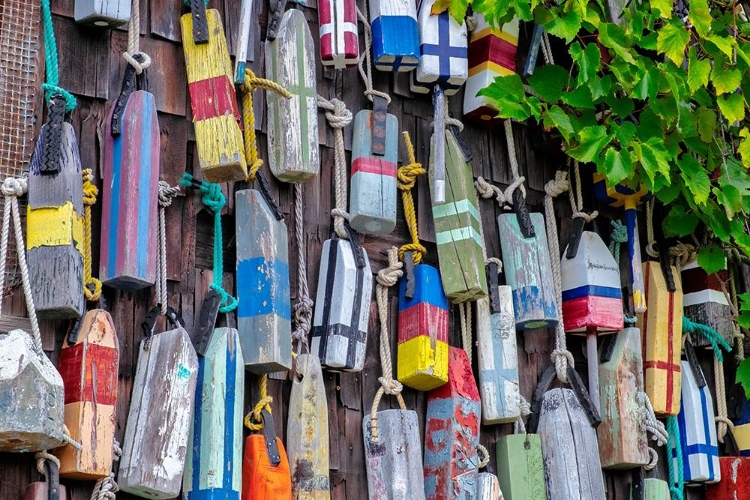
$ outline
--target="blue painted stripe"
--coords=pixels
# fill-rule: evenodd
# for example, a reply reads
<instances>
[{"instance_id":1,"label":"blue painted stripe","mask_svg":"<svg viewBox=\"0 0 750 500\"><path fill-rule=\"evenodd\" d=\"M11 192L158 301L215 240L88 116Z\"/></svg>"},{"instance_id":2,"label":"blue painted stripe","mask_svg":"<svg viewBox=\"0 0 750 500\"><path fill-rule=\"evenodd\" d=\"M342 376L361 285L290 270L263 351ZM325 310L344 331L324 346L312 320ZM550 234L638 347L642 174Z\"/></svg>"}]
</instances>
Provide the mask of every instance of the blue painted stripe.
<instances>
[{"instance_id":1,"label":"blue painted stripe","mask_svg":"<svg viewBox=\"0 0 750 500\"><path fill-rule=\"evenodd\" d=\"M591 296L616 299L622 299L622 294L621 289L612 287L607 287L595 285L586 285L568 290L564 290L562 293L562 300L565 301Z\"/></svg>"},{"instance_id":2,"label":"blue painted stripe","mask_svg":"<svg viewBox=\"0 0 750 500\"><path fill-rule=\"evenodd\" d=\"M192 461L193 473L191 490L189 497L191 499L197 498L192 494L198 492L200 486L201 464L200 455L202 435L202 416L203 388L205 373L205 357L198 357L199 365L196 385L195 398L193 432L193 440Z\"/></svg>"},{"instance_id":3,"label":"blue painted stripe","mask_svg":"<svg viewBox=\"0 0 750 500\"><path fill-rule=\"evenodd\" d=\"M438 15L438 44L421 43L421 52L422 56L429 55L438 57L439 61L439 77L435 83L442 84L447 84L451 76L451 58L456 58L463 59L467 58L468 50L466 46L460 47L450 45L450 23L451 19L450 15L447 11Z\"/></svg>"},{"instance_id":4,"label":"blue painted stripe","mask_svg":"<svg viewBox=\"0 0 750 500\"><path fill-rule=\"evenodd\" d=\"M238 262L237 269L237 291L239 298L238 317L245 317L260 316L274 313L284 319L291 321L290 288L288 277L289 273L288 263L275 259L271 262L267 262L263 257L257 257ZM269 274L274 277L268 280Z\"/></svg>"},{"instance_id":5,"label":"blue painted stripe","mask_svg":"<svg viewBox=\"0 0 750 500\"><path fill-rule=\"evenodd\" d=\"M718 456L718 447L711 445L710 426L712 426L713 422L709 423L708 416L708 405L706 397L707 386L699 390L701 402L701 410L704 434L706 442L706 444L696 445L691 445L693 446L697 446L696 450L705 446L706 451L699 451L699 453L706 453L707 455L709 471L709 480L712 480L715 476L713 460L713 455ZM687 446L689 454L690 452L691 446Z\"/></svg>"},{"instance_id":6,"label":"blue painted stripe","mask_svg":"<svg viewBox=\"0 0 750 500\"><path fill-rule=\"evenodd\" d=\"M443 309L448 310L448 300L444 291L438 270L435 268L426 264L420 264L414 267L414 273L415 287L413 299L406 299L405 295L406 289L406 277L401 278L399 285L399 312L406 310L421 303L426 303Z\"/></svg>"},{"instance_id":7,"label":"blue painted stripe","mask_svg":"<svg viewBox=\"0 0 750 500\"><path fill-rule=\"evenodd\" d=\"M681 402L680 410L678 414L678 424L680 436L680 441L683 457L683 478L687 481L691 481L693 476L690 466L689 455L688 457L686 439L687 433L684 413L685 409L683 402ZM673 450L673 456L676 457L676 450Z\"/></svg>"},{"instance_id":8,"label":"blue painted stripe","mask_svg":"<svg viewBox=\"0 0 750 500\"><path fill-rule=\"evenodd\" d=\"M99 277L103 280L114 278L117 274L117 270L118 236L120 232L118 226L121 194L120 183L122 160L122 150L123 136L121 135L113 139L112 178L110 209L110 213L108 243L107 270L108 276Z\"/></svg>"},{"instance_id":9,"label":"blue painted stripe","mask_svg":"<svg viewBox=\"0 0 750 500\"><path fill-rule=\"evenodd\" d=\"M373 53L376 66L390 66L394 72L401 67L415 68L418 64L420 49L417 19L410 16L378 16L372 23L373 45Z\"/></svg>"},{"instance_id":10,"label":"blue painted stripe","mask_svg":"<svg viewBox=\"0 0 750 500\"><path fill-rule=\"evenodd\" d=\"M239 500L240 496L238 491L228 490L211 489L207 490L193 491L189 492L189 500Z\"/></svg>"},{"instance_id":11,"label":"blue painted stripe","mask_svg":"<svg viewBox=\"0 0 750 500\"><path fill-rule=\"evenodd\" d=\"M230 350L228 347L228 340L227 338L225 375L226 379L225 417L224 456L224 472L222 484L225 493L232 491L234 494L233 476L235 467L239 467L241 463L237 463L233 460L234 446L235 420L236 380L237 362L236 355L236 351L239 345L235 345L235 349Z\"/></svg>"},{"instance_id":12,"label":"blue painted stripe","mask_svg":"<svg viewBox=\"0 0 750 500\"><path fill-rule=\"evenodd\" d=\"M138 217L137 266L138 276L146 276L148 261L149 217L152 202L150 185L151 169L155 167L151 163L151 150L153 146L151 142L152 125L151 114L155 113L153 96L149 94L143 97L144 107L142 117L141 146L139 172Z\"/></svg>"}]
</instances>

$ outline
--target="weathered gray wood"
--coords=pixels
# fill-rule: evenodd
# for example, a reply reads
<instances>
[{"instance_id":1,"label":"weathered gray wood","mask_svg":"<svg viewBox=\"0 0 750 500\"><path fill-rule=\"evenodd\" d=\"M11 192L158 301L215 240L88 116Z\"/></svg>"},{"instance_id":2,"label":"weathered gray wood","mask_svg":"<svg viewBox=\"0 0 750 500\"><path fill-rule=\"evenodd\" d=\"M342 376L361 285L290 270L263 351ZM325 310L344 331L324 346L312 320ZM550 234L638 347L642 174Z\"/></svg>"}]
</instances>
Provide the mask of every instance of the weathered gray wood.
<instances>
[{"instance_id":1,"label":"weathered gray wood","mask_svg":"<svg viewBox=\"0 0 750 500\"><path fill-rule=\"evenodd\" d=\"M371 415L367 413L363 419L363 433L369 496L369 500L425 500L425 494L420 437L417 412L409 410L386 410L377 412L378 442L373 442Z\"/></svg>"},{"instance_id":2,"label":"weathered gray wood","mask_svg":"<svg viewBox=\"0 0 750 500\"><path fill-rule=\"evenodd\" d=\"M198 359L188 334L183 328L177 328L142 340L139 350L138 363L135 376L119 471L118 482L121 491L148 498L161 499L171 499L178 495L181 489L190 429L193 420L194 398L198 368Z\"/></svg>"},{"instance_id":3,"label":"weathered gray wood","mask_svg":"<svg viewBox=\"0 0 750 500\"><path fill-rule=\"evenodd\" d=\"M131 16L131 0L75 0L74 17L77 22L101 28L103 27L114 28L128 22Z\"/></svg>"},{"instance_id":4,"label":"weathered gray wood","mask_svg":"<svg viewBox=\"0 0 750 500\"><path fill-rule=\"evenodd\" d=\"M698 266L696 258L680 268L683 293L683 301L684 313L690 320L710 327L717 331L728 343L732 344L733 326L732 314L727 295L723 291L727 289L728 275L725 264L724 269L710 275ZM695 346L705 346L710 344L700 336L695 336L691 340Z\"/></svg>"},{"instance_id":5,"label":"weathered gray wood","mask_svg":"<svg viewBox=\"0 0 750 500\"><path fill-rule=\"evenodd\" d=\"M480 472L477 477L477 491L476 500L504 500L504 498L500 488L498 479L496 475L488 472Z\"/></svg>"},{"instance_id":6,"label":"weathered gray wood","mask_svg":"<svg viewBox=\"0 0 750 500\"><path fill-rule=\"evenodd\" d=\"M669 484L666 481L654 478L646 478L644 481L644 500L670 500ZM721 500L729 500L723 498Z\"/></svg>"},{"instance_id":7,"label":"weathered gray wood","mask_svg":"<svg viewBox=\"0 0 750 500\"><path fill-rule=\"evenodd\" d=\"M30 335L22 330L15 330L7 334L0 334L0 409L0 452L31 452L57 447L62 444L64 420L64 395L62 378L45 354L35 351Z\"/></svg>"},{"instance_id":8,"label":"weathered gray wood","mask_svg":"<svg viewBox=\"0 0 750 500\"><path fill-rule=\"evenodd\" d=\"M603 477L600 464L596 433L575 394L572 390L558 388L549 390L543 397L538 430L541 439L548 496L548 500L603 500L605 496Z\"/></svg>"},{"instance_id":9,"label":"weathered gray wood","mask_svg":"<svg viewBox=\"0 0 750 500\"><path fill-rule=\"evenodd\" d=\"M501 488L506 500L547 500L547 494L540 436L536 434L514 434L500 437L496 445L498 478Z\"/></svg>"}]
</instances>

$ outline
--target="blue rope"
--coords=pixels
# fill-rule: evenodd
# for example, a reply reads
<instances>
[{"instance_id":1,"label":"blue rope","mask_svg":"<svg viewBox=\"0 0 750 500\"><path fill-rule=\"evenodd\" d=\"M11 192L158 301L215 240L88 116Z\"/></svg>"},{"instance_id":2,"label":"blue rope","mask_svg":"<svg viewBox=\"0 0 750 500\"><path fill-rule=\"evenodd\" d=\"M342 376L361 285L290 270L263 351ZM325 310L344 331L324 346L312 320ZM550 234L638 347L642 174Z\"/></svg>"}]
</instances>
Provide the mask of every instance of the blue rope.
<instances>
[{"instance_id":1,"label":"blue rope","mask_svg":"<svg viewBox=\"0 0 750 500\"><path fill-rule=\"evenodd\" d=\"M221 295L221 304L219 311L223 313L227 313L235 310L238 305L238 299L228 293L222 286L223 272L223 238L221 220L221 211L225 205L226 201L219 184L202 181L199 188L202 194L202 203L210 210L214 213L214 238L213 261L213 283L209 286ZM187 187L198 187L192 175L188 173L184 173L180 181L181 185Z\"/></svg>"},{"instance_id":2,"label":"blue rope","mask_svg":"<svg viewBox=\"0 0 750 500\"><path fill-rule=\"evenodd\" d=\"M714 351L715 356L720 363L723 362L723 356L719 347L721 347L728 353L732 351L732 347L725 341L717 331L705 325L691 321L688 317L683 316L683 334L688 334L699 337L710 343Z\"/></svg>"},{"instance_id":3,"label":"blue rope","mask_svg":"<svg viewBox=\"0 0 750 500\"><path fill-rule=\"evenodd\" d=\"M50 0L41 0L41 5L43 29L45 48L45 61L46 83L42 84L42 88L45 92L45 97L47 102L51 101L52 97L56 95L62 96L66 102L66 112L70 112L75 108L77 103L75 98L66 90L59 86L59 63L50 4Z\"/></svg>"},{"instance_id":4,"label":"blue rope","mask_svg":"<svg viewBox=\"0 0 750 500\"><path fill-rule=\"evenodd\" d=\"M609 250L618 264L620 260L620 252L621 244L627 242L628 238L627 233L627 228L620 220L614 220L610 222L612 226L611 241L609 246Z\"/></svg>"},{"instance_id":5,"label":"blue rope","mask_svg":"<svg viewBox=\"0 0 750 500\"><path fill-rule=\"evenodd\" d=\"M671 455L667 458L670 482L669 487L672 500L684 500L684 466L681 445L682 447L677 417L671 416L666 418L666 426L668 434L668 447L670 451L674 448L677 464L674 463Z\"/></svg>"},{"instance_id":6,"label":"blue rope","mask_svg":"<svg viewBox=\"0 0 750 500\"><path fill-rule=\"evenodd\" d=\"M191 5L191 4L190 0L183 0L183 4L187 7L190 7ZM209 0L204 0L205 5L208 6Z\"/></svg>"}]
</instances>

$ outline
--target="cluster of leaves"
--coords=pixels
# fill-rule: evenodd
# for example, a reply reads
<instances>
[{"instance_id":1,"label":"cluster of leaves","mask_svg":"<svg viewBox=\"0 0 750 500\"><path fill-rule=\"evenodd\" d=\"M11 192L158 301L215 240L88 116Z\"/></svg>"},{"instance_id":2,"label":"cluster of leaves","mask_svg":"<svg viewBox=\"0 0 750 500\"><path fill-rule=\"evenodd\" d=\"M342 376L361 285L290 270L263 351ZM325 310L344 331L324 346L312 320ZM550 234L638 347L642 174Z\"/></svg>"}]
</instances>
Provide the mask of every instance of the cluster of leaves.
<instances>
[{"instance_id":1,"label":"cluster of leaves","mask_svg":"<svg viewBox=\"0 0 750 500\"><path fill-rule=\"evenodd\" d=\"M540 0L473 0L472 7L496 25L515 17L541 24L548 33L564 40L572 60L570 67L552 64L540 65L525 82L518 74L498 78L480 93L496 101L501 117L523 120L532 119L562 138L568 155L581 162L594 164L610 183L643 184L671 209L663 224L666 236L684 237L695 233L700 223L725 247L734 246L750 256L750 238L747 215L750 211L750 107L750 24L736 3L725 4L720 0L691 0L686 16L673 13L673 0L630 1L615 24L609 21L608 7L598 1L576 0L544 3ZM701 254L702 267L717 268L724 262L720 248L710 248ZM460 17L470 0L441 0L455 17Z\"/></svg>"}]
</instances>

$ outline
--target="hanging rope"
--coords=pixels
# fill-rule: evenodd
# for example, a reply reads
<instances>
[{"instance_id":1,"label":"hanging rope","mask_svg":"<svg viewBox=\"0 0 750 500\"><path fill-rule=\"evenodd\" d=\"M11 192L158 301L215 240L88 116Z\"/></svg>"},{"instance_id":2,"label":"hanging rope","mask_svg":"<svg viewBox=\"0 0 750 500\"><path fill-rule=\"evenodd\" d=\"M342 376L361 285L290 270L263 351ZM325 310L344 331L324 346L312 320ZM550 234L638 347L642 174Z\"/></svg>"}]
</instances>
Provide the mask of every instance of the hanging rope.
<instances>
[{"instance_id":1,"label":"hanging rope","mask_svg":"<svg viewBox=\"0 0 750 500\"><path fill-rule=\"evenodd\" d=\"M611 239L609 249L614 258L615 262L620 263L620 257L621 245L627 242L628 237L627 234L627 227L619 220L612 220L611 223L612 228Z\"/></svg>"},{"instance_id":2,"label":"hanging rope","mask_svg":"<svg viewBox=\"0 0 750 500\"><path fill-rule=\"evenodd\" d=\"M238 304L238 300L223 288L223 277L224 273L223 260L223 239L221 219L221 212L226 202L224 195L219 184L203 181L198 185L191 174L185 172L180 181L181 185L187 187L198 187L202 195L201 201L214 215L213 273L213 282L209 287L221 295L221 299L219 311L222 313L227 313L236 309Z\"/></svg>"},{"instance_id":3,"label":"hanging rope","mask_svg":"<svg viewBox=\"0 0 750 500\"><path fill-rule=\"evenodd\" d=\"M473 356L472 335L472 317L471 308L468 303L464 302L464 303L459 304L459 310L462 344L463 347L467 354L471 364Z\"/></svg>"},{"instance_id":4,"label":"hanging rope","mask_svg":"<svg viewBox=\"0 0 750 500\"><path fill-rule=\"evenodd\" d=\"M115 493L119 491L119 487L116 482L114 470L112 470L108 476L97 481L94 488L91 496L91 500L114 500L116 497ZM115 440L113 444L113 452L112 461L115 462L120 460L122 453L119 443Z\"/></svg>"},{"instance_id":5,"label":"hanging rope","mask_svg":"<svg viewBox=\"0 0 750 500\"><path fill-rule=\"evenodd\" d=\"M303 215L304 203L301 183L294 184L295 192L295 233L298 253L297 257L298 265L298 301L294 307L294 317L296 328L292 335L293 339L298 343L298 352L309 352L308 341L308 336L311 328L314 302L309 295L307 276L306 257L306 249L304 231L304 213Z\"/></svg>"},{"instance_id":6,"label":"hanging rope","mask_svg":"<svg viewBox=\"0 0 750 500\"><path fill-rule=\"evenodd\" d=\"M486 468L490 461L490 456L489 452L485 446L480 443L477 447L477 455L479 460L478 465L478 469Z\"/></svg>"},{"instance_id":7,"label":"hanging rope","mask_svg":"<svg viewBox=\"0 0 750 500\"><path fill-rule=\"evenodd\" d=\"M339 238L348 239L348 235L344 223L350 217L346 210L347 202L347 180L346 163L343 134L342 129L352 122L352 114L343 102L337 99L327 100L318 94L317 98L318 106L326 110L325 115L330 126L334 129L335 151L335 207L331 211L334 221L334 229Z\"/></svg>"},{"instance_id":8,"label":"hanging rope","mask_svg":"<svg viewBox=\"0 0 750 500\"><path fill-rule=\"evenodd\" d=\"M736 270L733 265L730 269L730 277L729 281L730 293L730 302L733 306L735 318L733 318L733 337L736 344L735 353L735 360L739 363L745 359L744 352L744 341L745 337L736 319L738 312L738 306L736 280Z\"/></svg>"},{"instance_id":9,"label":"hanging rope","mask_svg":"<svg viewBox=\"0 0 750 500\"><path fill-rule=\"evenodd\" d=\"M551 49L551 45L548 34L545 29L542 36L543 36L540 46L541 44L542 53L546 64L550 65L554 65L554 60L553 55Z\"/></svg>"},{"instance_id":10,"label":"hanging rope","mask_svg":"<svg viewBox=\"0 0 750 500\"><path fill-rule=\"evenodd\" d=\"M644 391L638 392L640 412L640 424L645 432L652 434L652 438L656 443L657 446L664 446L667 442L669 437L667 432L663 423L657 419L648 395ZM652 470L658 463L658 455L654 449L649 447L648 449L649 455L649 463L643 467L647 470Z\"/></svg>"},{"instance_id":11,"label":"hanging rope","mask_svg":"<svg viewBox=\"0 0 750 500\"><path fill-rule=\"evenodd\" d=\"M520 403L519 405L520 409L520 413L518 418L514 424L514 434L526 434L527 432L525 424L523 419L531 414L530 406L527 400L519 393Z\"/></svg>"},{"instance_id":12,"label":"hanging rope","mask_svg":"<svg viewBox=\"0 0 750 500\"><path fill-rule=\"evenodd\" d=\"M373 443L379 443L379 434L377 424L377 411L380 401L384 394L396 396L400 409L405 410L406 406L401 394L403 387L399 381L393 378L392 360L388 327L389 310L388 303L388 289L397 283L403 274L403 263L398 260L398 251L395 246L388 249L388 267L380 270L377 275L376 294L380 324L380 357L383 374L378 380L381 386L376 393L371 409L371 430Z\"/></svg>"},{"instance_id":13,"label":"hanging rope","mask_svg":"<svg viewBox=\"0 0 750 500\"><path fill-rule=\"evenodd\" d=\"M249 171L247 178L248 183L255 180L256 175L263 162L259 157L257 146L255 127L255 117L253 103L253 92L258 89L275 92L289 100L292 96L284 87L270 80L257 77L249 68L246 68L244 81L241 87L242 92L242 105L245 151L246 159Z\"/></svg>"},{"instance_id":14,"label":"hanging rope","mask_svg":"<svg viewBox=\"0 0 750 500\"><path fill-rule=\"evenodd\" d=\"M398 258L403 261L405 251L411 251L414 265L419 264L427 252L426 248L419 242L416 212L412 192L417 177L426 173L426 171L421 164L416 161L414 148L408 132L404 130L403 135L407 150L409 163L399 167L397 174L397 187L402 193L402 200L404 208L404 215L412 242L405 244L398 249Z\"/></svg>"},{"instance_id":15,"label":"hanging rope","mask_svg":"<svg viewBox=\"0 0 750 500\"><path fill-rule=\"evenodd\" d=\"M714 418L717 424L717 435L719 443L724 443L724 439L729 428L734 432L734 424L728 417L726 397L725 380L723 367L723 363L719 361L718 356L714 356L713 365L714 369L715 385L717 405L717 411L718 415Z\"/></svg>"},{"instance_id":16,"label":"hanging rope","mask_svg":"<svg viewBox=\"0 0 750 500\"><path fill-rule=\"evenodd\" d=\"M559 243L553 199L571 188L567 172L558 170L555 175L555 179L548 182L545 186L545 197L544 201L546 229L551 259L551 265L555 286L556 306L558 317L562 318L562 291ZM574 368L574 358L567 348L565 331L561 320L556 327L555 348L550 356L554 362L558 380L564 383L568 383L567 371L569 366Z\"/></svg>"},{"instance_id":17,"label":"hanging rope","mask_svg":"<svg viewBox=\"0 0 750 500\"><path fill-rule=\"evenodd\" d=\"M731 346L727 343L717 331L705 325L691 321L687 316L683 316L683 335L703 340L709 343L712 347L715 355L719 362L723 362L723 356L721 352L720 347L724 349L727 353L732 351Z\"/></svg>"},{"instance_id":18,"label":"hanging rope","mask_svg":"<svg viewBox=\"0 0 750 500\"><path fill-rule=\"evenodd\" d=\"M98 301L101 295L102 287L102 282L92 276L92 257L91 252L92 240L91 219L92 221L91 208L96 202L98 192L98 188L92 183L93 179L93 174L91 169L84 169L82 173L83 177L83 194L84 216L83 227L84 231L83 252L84 274L84 294L87 300L93 302Z\"/></svg>"},{"instance_id":19,"label":"hanging rope","mask_svg":"<svg viewBox=\"0 0 750 500\"><path fill-rule=\"evenodd\" d=\"M523 197L526 198L526 192L524 184L526 178L519 175L519 167L517 159L513 134L512 127L512 123L510 119L506 119L504 122L504 126L507 146L508 150L508 155L511 172L512 181L504 193L506 204L512 204L513 194L515 190L520 188Z\"/></svg>"},{"instance_id":20,"label":"hanging rope","mask_svg":"<svg viewBox=\"0 0 750 500\"><path fill-rule=\"evenodd\" d=\"M140 29L140 0L133 0L131 12L131 17L128 26L128 45L127 50L121 55L135 70L138 75L142 74L144 70L151 65L151 58L145 53L140 51L139 43ZM141 56L143 62L139 62L136 58L137 54Z\"/></svg>"},{"instance_id":21,"label":"hanging rope","mask_svg":"<svg viewBox=\"0 0 750 500\"><path fill-rule=\"evenodd\" d=\"M502 189L488 182L481 176L477 178L474 184L478 194L484 199L488 199L494 197L500 207L503 207L510 202L506 198Z\"/></svg>"},{"instance_id":22,"label":"hanging rope","mask_svg":"<svg viewBox=\"0 0 750 500\"><path fill-rule=\"evenodd\" d=\"M46 81L41 87L45 92L45 100L49 103L55 95L62 96L66 102L66 106L65 111L69 113L75 108L77 103L75 98L66 90L59 86L59 63L51 11L50 0L41 0L42 21L45 49L45 61Z\"/></svg>"},{"instance_id":23,"label":"hanging rope","mask_svg":"<svg viewBox=\"0 0 750 500\"><path fill-rule=\"evenodd\" d=\"M675 461L671 456L667 458L670 482L669 487L671 496L671 500L684 500L684 468L679 427L676 416L671 416L666 418L666 426L668 433L669 453L674 453Z\"/></svg>"},{"instance_id":24,"label":"hanging rope","mask_svg":"<svg viewBox=\"0 0 750 500\"><path fill-rule=\"evenodd\" d=\"M651 200L646 203L646 216L647 238L646 252L651 258L658 259L659 257L659 252L657 248L654 233L653 220L654 200Z\"/></svg>"},{"instance_id":25,"label":"hanging rope","mask_svg":"<svg viewBox=\"0 0 750 500\"><path fill-rule=\"evenodd\" d=\"M365 46L360 58L358 65L359 73L365 84L366 88L364 95L373 103L373 96L377 96L386 100L387 104L391 104L391 97L386 93L373 89L372 76L371 52L372 42L372 34L370 24L357 6L357 16L359 20L363 25L364 31ZM366 1L363 8L367 9Z\"/></svg>"},{"instance_id":26,"label":"hanging rope","mask_svg":"<svg viewBox=\"0 0 750 500\"><path fill-rule=\"evenodd\" d=\"M573 161L573 168L575 191L571 185L568 190L570 204L572 211L572 218L582 218L588 223L594 220L598 215L598 211L595 210L589 214L583 211L583 200L579 164L577 161Z\"/></svg>"},{"instance_id":27,"label":"hanging rope","mask_svg":"<svg viewBox=\"0 0 750 500\"><path fill-rule=\"evenodd\" d=\"M695 246L691 244L679 243L669 249L669 255L673 264L677 266L679 270L689 262L693 260L697 257L697 250Z\"/></svg>"},{"instance_id":28,"label":"hanging rope","mask_svg":"<svg viewBox=\"0 0 750 500\"><path fill-rule=\"evenodd\" d=\"M46 477L47 473L45 466L45 462L49 461L54 464L59 468L60 467L60 463L59 459L55 456L51 454L46 450L35 452L36 465L37 471L42 475Z\"/></svg>"},{"instance_id":29,"label":"hanging rope","mask_svg":"<svg viewBox=\"0 0 750 500\"><path fill-rule=\"evenodd\" d=\"M270 406L273 401L273 397L269 396L267 390L268 374L262 374L259 380L260 397L254 408L244 418L244 424L250 431L259 431L263 429L263 422L261 413L264 409L270 414L272 411Z\"/></svg>"},{"instance_id":30,"label":"hanging rope","mask_svg":"<svg viewBox=\"0 0 750 500\"><path fill-rule=\"evenodd\" d=\"M176 197L180 190L179 186L170 186L167 182L159 180L158 197L159 209L158 214L159 224L158 229L159 245L156 282L156 298L157 302L161 307L161 315L167 315L167 280L166 255L165 209L172 204L173 199Z\"/></svg>"}]
</instances>

